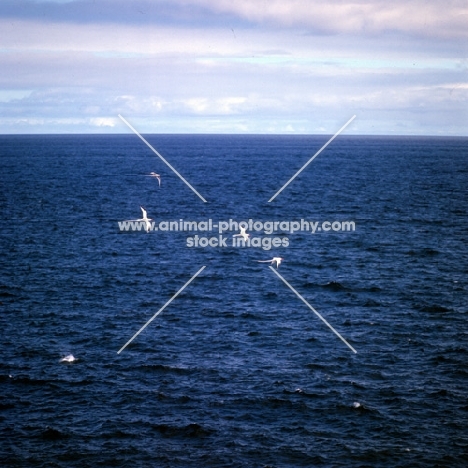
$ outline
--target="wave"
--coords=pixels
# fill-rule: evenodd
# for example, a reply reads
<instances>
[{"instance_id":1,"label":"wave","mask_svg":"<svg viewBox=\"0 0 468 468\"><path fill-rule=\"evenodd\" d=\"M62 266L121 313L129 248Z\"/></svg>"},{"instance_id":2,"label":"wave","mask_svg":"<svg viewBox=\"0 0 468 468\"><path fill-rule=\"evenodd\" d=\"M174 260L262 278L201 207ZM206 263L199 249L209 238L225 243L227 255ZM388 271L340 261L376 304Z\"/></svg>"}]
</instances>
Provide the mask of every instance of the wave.
<instances>
[{"instance_id":1,"label":"wave","mask_svg":"<svg viewBox=\"0 0 468 468\"><path fill-rule=\"evenodd\" d=\"M440 254L441 253L437 250L432 248L423 248L418 250L410 249L410 250L406 252L406 255L425 258L426 257L432 257Z\"/></svg>"},{"instance_id":2,"label":"wave","mask_svg":"<svg viewBox=\"0 0 468 468\"><path fill-rule=\"evenodd\" d=\"M191 423L184 426L171 425L167 424L152 424L151 427L162 435L166 437L176 437L199 438L203 438L208 436L214 433L214 430L206 428L196 423Z\"/></svg>"},{"instance_id":3,"label":"wave","mask_svg":"<svg viewBox=\"0 0 468 468\"><path fill-rule=\"evenodd\" d=\"M349 289L337 281L331 281L321 286L325 289L338 292L339 291L344 291Z\"/></svg>"},{"instance_id":4,"label":"wave","mask_svg":"<svg viewBox=\"0 0 468 468\"><path fill-rule=\"evenodd\" d=\"M452 310L443 306L436 304L421 304L415 306L416 309L422 312L433 313L447 313L452 311Z\"/></svg>"},{"instance_id":5,"label":"wave","mask_svg":"<svg viewBox=\"0 0 468 468\"><path fill-rule=\"evenodd\" d=\"M45 440L53 440L51 441L65 439L70 437L70 435L57 429L47 426L46 427L42 432L41 431L40 437Z\"/></svg>"},{"instance_id":6,"label":"wave","mask_svg":"<svg viewBox=\"0 0 468 468\"><path fill-rule=\"evenodd\" d=\"M182 367L172 366L160 364L144 364L137 367L139 369L146 371L169 372L179 374L191 374L197 370L186 367Z\"/></svg>"}]
</instances>

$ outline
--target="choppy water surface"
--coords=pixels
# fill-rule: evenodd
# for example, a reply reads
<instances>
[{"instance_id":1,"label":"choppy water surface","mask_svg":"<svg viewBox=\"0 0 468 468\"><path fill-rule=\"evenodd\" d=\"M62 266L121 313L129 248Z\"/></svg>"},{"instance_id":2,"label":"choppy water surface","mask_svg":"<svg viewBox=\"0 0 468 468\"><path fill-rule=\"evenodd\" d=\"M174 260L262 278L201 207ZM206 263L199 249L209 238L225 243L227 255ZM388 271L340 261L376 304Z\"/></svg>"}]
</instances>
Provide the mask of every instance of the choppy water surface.
<instances>
[{"instance_id":1,"label":"choppy water surface","mask_svg":"<svg viewBox=\"0 0 468 468\"><path fill-rule=\"evenodd\" d=\"M266 202L327 141L327 137L246 136L147 136L149 140L207 200L205 204L134 135L116 136L4 136L0 138L0 198L1 230L0 302L2 337L0 348L0 456L6 466L126 466L197 467L382 466L386 467L465 466L468 455L467 235L468 139L448 138L339 137L271 203ZM274 220L355 221L355 232L276 232L269 237L288 238L288 248L190 248L186 247L187 232L119 232L118 221L141 218L141 205L154 220ZM354 355L266 265L255 261L284 257L278 272L359 352ZM206 269L119 355L117 351L204 265ZM144 176L153 170L162 175L161 189L154 178Z\"/></svg>"}]
</instances>

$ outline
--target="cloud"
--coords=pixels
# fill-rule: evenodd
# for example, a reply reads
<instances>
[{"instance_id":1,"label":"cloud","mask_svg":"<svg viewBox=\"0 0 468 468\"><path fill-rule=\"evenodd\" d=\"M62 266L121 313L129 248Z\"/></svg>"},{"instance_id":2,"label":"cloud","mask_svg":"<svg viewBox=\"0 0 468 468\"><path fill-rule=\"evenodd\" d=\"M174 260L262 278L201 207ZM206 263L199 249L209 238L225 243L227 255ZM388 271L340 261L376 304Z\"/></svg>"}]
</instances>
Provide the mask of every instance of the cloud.
<instances>
[{"instance_id":1,"label":"cloud","mask_svg":"<svg viewBox=\"0 0 468 468\"><path fill-rule=\"evenodd\" d=\"M0 111L3 132L27 131L126 132L116 117L118 113L133 119L144 132L317 132L332 133L353 114L358 115L352 130L360 133L385 132L466 134L466 108L468 88L466 50L466 9L461 2L420 2L342 1L322 2L299 0L284 1L228 0L112 1L31 2L33 1L0 1L0 68Z\"/></svg>"},{"instance_id":2,"label":"cloud","mask_svg":"<svg viewBox=\"0 0 468 468\"><path fill-rule=\"evenodd\" d=\"M99 118L91 118L90 120L90 124L94 126L101 127L115 127L117 120L116 118L97 117Z\"/></svg>"},{"instance_id":3,"label":"cloud","mask_svg":"<svg viewBox=\"0 0 468 468\"><path fill-rule=\"evenodd\" d=\"M78 24L129 24L178 26L188 28L210 29L223 24L233 29L255 27L298 29L319 34L362 34L371 36L386 32L399 32L413 36L458 38L467 37L468 6L464 0L415 0L410 2L403 0L388 1L382 0L330 0L326 2L315 0L136 0L102 0L91 2L86 0L62 1L3 0L0 5L0 16L11 18L73 23Z\"/></svg>"},{"instance_id":4,"label":"cloud","mask_svg":"<svg viewBox=\"0 0 468 468\"><path fill-rule=\"evenodd\" d=\"M243 97L225 97L220 99L198 98L191 98L182 102L188 109L196 114L224 115L240 113L242 104L246 103L247 98Z\"/></svg>"},{"instance_id":5,"label":"cloud","mask_svg":"<svg viewBox=\"0 0 468 468\"><path fill-rule=\"evenodd\" d=\"M276 24L285 27L305 27L312 30L333 33L366 33L373 34L384 31L399 31L411 34L418 34L426 36L443 36L466 37L468 33L466 26L468 17L468 7L466 2L460 1L441 2L437 0L414 1L410 2L399 0L391 2L380 0L369 0L351 1L333 0L328 2L305 0L271 0L267 1L238 0L234 2L227 0L197 0L197 2L185 2L183 3L202 4L207 8L218 12L229 13L254 23Z\"/></svg>"}]
</instances>

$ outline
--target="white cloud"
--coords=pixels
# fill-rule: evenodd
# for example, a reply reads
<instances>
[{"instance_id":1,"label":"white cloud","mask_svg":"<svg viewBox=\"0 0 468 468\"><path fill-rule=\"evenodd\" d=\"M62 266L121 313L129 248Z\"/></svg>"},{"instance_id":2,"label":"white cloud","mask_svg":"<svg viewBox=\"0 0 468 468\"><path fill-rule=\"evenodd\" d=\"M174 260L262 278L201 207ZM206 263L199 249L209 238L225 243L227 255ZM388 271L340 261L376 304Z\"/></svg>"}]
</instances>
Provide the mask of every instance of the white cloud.
<instances>
[{"instance_id":1,"label":"white cloud","mask_svg":"<svg viewBox=\"0 0 468 468\"><path fill-rule=\"evenodd\" d=\"M242 104L247 103L247 98L243 97L225 97L220 99L198 98L191 98L183 101L183 104L191 111L197 114L220 115L236 114L241 111Z\"/></svg>"},{"instance_id":2,"label":"white cloud","mask_svg":"<svg viewBox=\"0 0 468 468\"><path fill-rule=\"evenodd\" d=\"M6 90L0 90L0 102L9 102L24 98L30 95L31 95L32 91L30 90L25 90L10 89Z\"/></svg>"},{"instance_id":3,"label":"white cloud","mask_svg":"<svg viewBox=\"0 0 468 468\"><path fill-rule=\"evenodd\" d=\"M230 0L183 0L179 3L203 5L207 8L222 13L229 13L255 23L274 24L286 27L305 27L318 31L338 33L365 33L374 34L381 31L398 31L432 37L444 36L451 37L467 37L468 5L463 1L416 0L411 2L400 0L390 2L385 0L330 0L326 2L315 0L238 0L234 2Z\"/></svg>"},{"instance_id":4,"label":"white cloud","mask_svg":"<svg viewBox=\"0 0 468 468\"><path fill-rule=\"evenodd\" d=\"M101 127L115 127L117 119L115 118L102 117L99 117L95 118L91 118L90 120L90 124L94 126Z\"/></svg>"},{"instance_id":5,"label":"white cloud","mask_svg":"<svg viewBox=\"0 0 468 468\"><path fill-rule=\"evenodd\" d=\"M187 108L196 113L203 113L207 110L208 106L208 99L204 98L190 98L192 99L188 99L184 102L187 107Z\"/></svg>"}]
</instances>

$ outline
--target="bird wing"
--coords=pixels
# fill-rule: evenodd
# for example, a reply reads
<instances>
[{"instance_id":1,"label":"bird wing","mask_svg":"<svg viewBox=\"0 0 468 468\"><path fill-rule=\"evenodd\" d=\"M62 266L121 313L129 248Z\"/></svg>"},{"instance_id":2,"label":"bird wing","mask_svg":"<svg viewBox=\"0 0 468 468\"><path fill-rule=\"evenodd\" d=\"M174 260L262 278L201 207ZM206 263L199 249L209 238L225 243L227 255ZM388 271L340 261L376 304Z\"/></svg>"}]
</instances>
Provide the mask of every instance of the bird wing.
<instances>
[{"instance_id":1,"label":"bird wing","mask_svg":"<svg viewBox=\"0 0 468 468\"><path fill-rule=\"evenodd\" d=\"M267 263L271 263L273 260L259 261L258 259L257 262Z\"/></svg>"},{"instance_id":2,"label":"bird wing","mask_svg":"<svg viewBox=\"0 0 468 468\"><path fill-rule=\"evenodd\" d=\"M143 219L147 218L147 214L146 210L142 207L140 207L142 211L143 215Z\"/></svg>"}]
</instances>

